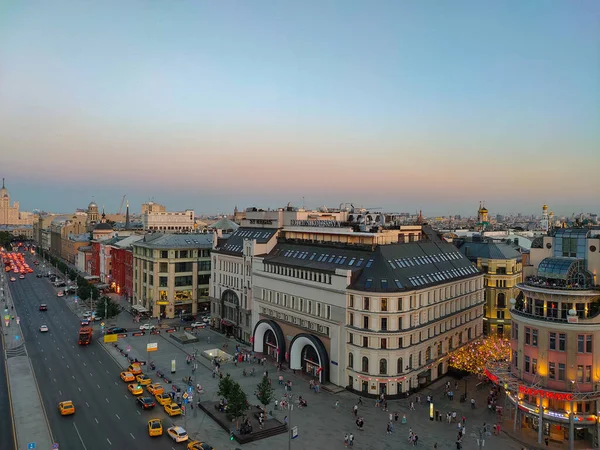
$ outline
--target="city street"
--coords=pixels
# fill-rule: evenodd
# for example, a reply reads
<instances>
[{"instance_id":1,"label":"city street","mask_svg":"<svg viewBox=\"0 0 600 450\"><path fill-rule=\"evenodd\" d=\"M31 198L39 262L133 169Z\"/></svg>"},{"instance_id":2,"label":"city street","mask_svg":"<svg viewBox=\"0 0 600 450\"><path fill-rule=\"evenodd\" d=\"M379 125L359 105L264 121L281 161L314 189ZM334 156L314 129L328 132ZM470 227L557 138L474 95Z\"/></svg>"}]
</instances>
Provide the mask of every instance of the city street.
<instances>
[{"instance_id":1,"label":"city street","mask_svg":"<svg viewBox=\"0 0 600 450\"><path fill-rule=\"evenodd\" d=\"M164 418L162 411L141 413L135 405L133 396L128 393L126 386L118 377L119 369L117 365L96 342L86 347L77 345L79 321L62 299L56 296L56 291L46 278L36 278L34 273L9 285L15 304L15 315L19 315L27 348L32 361L54 437L60 448L91 450L120 449L124 448L157 450L172 448L171 441L165 436L153 440L147 435L146 424L148 419L155 416ZM77 408L74 416L61 417L57 410L58 402L71 399ZM39 327L43 324L48 325L50 332L40 334ZM42 302L48 304L48 311L42 312L37 309Z\"/></svg>"}]
</instances>

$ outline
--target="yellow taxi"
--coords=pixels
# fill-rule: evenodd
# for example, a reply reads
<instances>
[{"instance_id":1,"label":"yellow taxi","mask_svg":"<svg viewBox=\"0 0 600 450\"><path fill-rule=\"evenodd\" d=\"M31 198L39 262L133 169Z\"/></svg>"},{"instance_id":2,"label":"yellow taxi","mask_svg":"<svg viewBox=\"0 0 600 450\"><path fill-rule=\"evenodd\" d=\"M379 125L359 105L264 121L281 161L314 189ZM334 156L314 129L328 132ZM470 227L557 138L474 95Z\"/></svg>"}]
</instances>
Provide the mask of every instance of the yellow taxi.
<instances>
[{"instance_id":1,"label":"yellow taxi","mask_svg":"<svg viewBox=\"0 0 600 450\"><path fill-rule=\"evenodd\" d=\"M172 403L164 405L164 409L167 414L171 417L175 416L183 414L182 413L182 411L179 405L173 402Z\"/></svg>"},{"instance_id":2,"label":"yellow taxi","mask_svg":"<svg viewBox=\"0 0 600 450\"><path fill-rule=\"evenodd\" d=\"M215 450L211 445L205 442L197 441L192 441L187 444L187 450Z\"/></svg>"},{"instance_id":3,"label":"yellow taxi","mask_svg":"<svg viewBox=\"0 0 600 450\"><path fill-rule=\"evenodd\" d=\"M135 376L130 372L125 371L120 373L120 377L123 381L128 383L136 381L135 380Z\"/></svg>"},{"instance_id":4,"label":"yellow taxi","mask_svg":"<svg viewBox=\"0 0 600 450\"><path fill-rule=\"evenodd\" d=\"M135 383L130 383L132 384L128 384L128 389L130 392L131 393L136 396L138 395L142 395L143 393L143 388L139 385Z\"/></svg>"},{"instance_id":5,"label":"yellow taxi","mask_svg":"<svg viewBox=\"0 0 600 450\"><path fill-rule=\"evenodd\" d=\"M166 393L162 392L164 393L159 393L155 395L155 398L159 404L164 406L165 405L170 404L172 401L171 397Z\"/></svg>"},{"instance_id":6,"label":"yellow taxi","mask_svg":"<svg viewBox=\"0 0 600 450\"><path fill-rule=\"evenodd\" d=\"M63 401L58 404L58 409L60 413L62 416L71 415L75 413L75 408L72 402L73 401Z\"/></svg>"},{"instance_id":7,"label":"yellow taxi","mask_svg":"<svg viewBox=\"0 0 600 450\"><path fill-rule=\"evenodd\" d=\"M148 375L142 374L140 374L136 376L136 378L137 382L141 385L149 385L153 382L152 381Z\"/></svg>"},{"instance_id":8,"label":"yellow taxi","mask_svg":"<svg viewBox=\"0 0 600 450\"><path fill-rule=\"evenodd\" d=\"M163 430L162 423L160 419L152 419L148 421L148 430L149 436L153 437L154 436L162 436L163 432Z\"/></svg>"},{"instance_id":9,"label":"yellow taxi","mask_svg":"<svg viewBox=\"0 0 600 450\"><path fill-rule=\"evenodd\" d=\"M129 372L130 372L134 375L138 375L142 373L142 369L140 364L134 363L132 364L130 364L127 370Z\"/></svg>"},{"instance_id":10,"label":"yellow taxi","mask_svg":"<svg viewBox=\"0 0 600 450\"><path fill-rule=\"evenodd\" d=\"M150 394L154 395L159 394L164 392L164 389L161 384L157 383L155 383L147 385L147 388L146 388Z\"/></svg>"}]
</instances>

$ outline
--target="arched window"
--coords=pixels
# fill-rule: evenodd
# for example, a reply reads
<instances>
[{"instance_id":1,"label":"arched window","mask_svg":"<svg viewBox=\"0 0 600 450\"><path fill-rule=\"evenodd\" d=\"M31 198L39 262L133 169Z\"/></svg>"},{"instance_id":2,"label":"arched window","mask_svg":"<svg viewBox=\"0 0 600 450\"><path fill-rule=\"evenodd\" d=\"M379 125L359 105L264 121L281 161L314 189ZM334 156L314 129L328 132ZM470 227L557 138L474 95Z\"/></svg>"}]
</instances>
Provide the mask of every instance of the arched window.
<instances>
[{"instance_id":1,"label":"arched window","mask_svg":"<svg viewBox=\"0 0 600 450\"><path fill-rule=\"evenodd\" d=\"M369 361L367 357L366 356L362 358L362 372L367 373L369 372Z\"/></svg>"},{"instance_id":2,"label":"arched window","mask_svg":"<svg viewBox=\"0 0 600 450\"><path fill-rule=\"evenodd\" d=\"M397 373L399 374L403 373L404 369L403 362L403 358L398 358L397 361Z\"/></svg>"},{"instance_id":3,"label":"arched window","mask_svg":"<svg viewBox=\"0 0 600 450\"><path fill-rule=\"evenodd\" d=\"M387 360L385 359L381 359L379 363L379 372L382 376L383 375L387 374Z\"/></svg>"},{"instance_id":4,"label":"arched window","mask_svg":"<svg viewBox=\"0 0 600 450\"><path fill-rule=\"evenodd\" d=\"M353 353L349 353L348 360L348 364L349 368L353 368L353 364L354 360L353 362L354 356L353 358Z\"/></svg>"}]
</instances>

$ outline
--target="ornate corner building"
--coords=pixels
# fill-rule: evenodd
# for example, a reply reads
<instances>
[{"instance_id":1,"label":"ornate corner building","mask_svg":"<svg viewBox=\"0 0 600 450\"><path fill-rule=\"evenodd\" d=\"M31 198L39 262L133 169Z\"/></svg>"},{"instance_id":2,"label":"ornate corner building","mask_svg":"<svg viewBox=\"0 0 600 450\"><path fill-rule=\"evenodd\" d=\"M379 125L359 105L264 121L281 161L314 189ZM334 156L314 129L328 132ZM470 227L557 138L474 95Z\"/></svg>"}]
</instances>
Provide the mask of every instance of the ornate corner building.
<instances>
[{"instance_id":1,"label":"ornate corner building","mask_svg":"<svg viewBox=\"0 0 600 450\"><path fill-rule=\"evenodd\" d=\"M600 289L597 276L600 265L600 230L572 228L557 230L535 242L531 249L532 272L519 287L523 294L512 300L512 359L510 363L491 366L488 373L491 379L505 386L514 410L514 426L534 429L538 434L538 443L542 443L546 436L553 440L568 443L570 449L575 448L575 440L587 441L594 449L599 447L600 421Z\"/></svg>"},{"instance_id":2,"label":"ornate corner building","mask_svg":"<svg viewBox=\"0 0 600 450\"><path fill-rule=\"evenodd\" d=\"M363 395L387 394L392 397L414 390L441 377L447 372L449 352L480 336L483 331L483 275L452 244L444 242L428 228L420 225L385 228L370 228L366 232L329 225L316 227L308 220L280 229L276 244L268 254L254 256L253 269L253 325L252 341L254 350L316 380L347 388Z\"/></svg>"}]
</instances>

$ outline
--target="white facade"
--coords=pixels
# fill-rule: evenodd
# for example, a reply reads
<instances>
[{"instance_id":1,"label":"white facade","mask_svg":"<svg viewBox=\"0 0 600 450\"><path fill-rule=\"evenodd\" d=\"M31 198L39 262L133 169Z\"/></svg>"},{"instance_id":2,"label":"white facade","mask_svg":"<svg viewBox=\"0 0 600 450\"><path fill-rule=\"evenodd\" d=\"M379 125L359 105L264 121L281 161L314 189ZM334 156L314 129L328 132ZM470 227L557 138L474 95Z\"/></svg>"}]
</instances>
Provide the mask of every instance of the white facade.
<instances>
[{"instance_id":1,"label":"white facade","mask_svg":"<svg viewBox=\"0 0 600 450\"><path fill-rule=\"evenodd\" d=\"M142 214L142 222L144 230L151 231L158 231L170 233L179 232L190 232L194 230L194 210L186 210L182 212L172 212L148 210Z\"/></svg>"}]
</instances>

